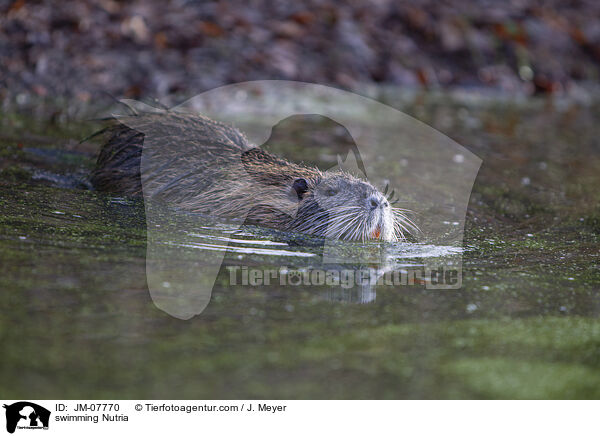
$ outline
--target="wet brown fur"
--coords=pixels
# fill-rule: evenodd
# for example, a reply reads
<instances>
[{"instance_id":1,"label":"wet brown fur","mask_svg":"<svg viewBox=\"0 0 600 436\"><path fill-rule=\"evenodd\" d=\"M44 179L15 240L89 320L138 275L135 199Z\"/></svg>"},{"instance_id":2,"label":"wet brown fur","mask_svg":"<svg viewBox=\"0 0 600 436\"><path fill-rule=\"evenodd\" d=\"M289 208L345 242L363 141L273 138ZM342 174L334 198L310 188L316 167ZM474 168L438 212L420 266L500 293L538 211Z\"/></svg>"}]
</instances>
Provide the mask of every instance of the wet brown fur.
<instances>
[{"instance_id":1,"label":"wet brown fur","mask_svg":"<svg viewBox=\"0 0 600 436\"><path fill-rule=\"evenodd\" d=\"M370 195L383 196L369 184L343 172L322 172L316 168L296 164L272 155L250 143L237 129L199 115L165 111L120 118L114 121L105 130L107 140L100 153L91 180L96 189L129 195L144 195L144 199L159 199L185 210L232 218L247 218L248 222L286 230L296 230L319 235L343 238L353 230L350 226L342 226L346 204L359 204ZM358 220L356 226L362 225L361 233L354 232L353 239L366 239L375 224ZM325 186L343 186L334 201L323 198ZM337 219L338 224L332 226L339 234L328 235L327 224ZM360 212L361 206L353 206Z\"/></svg>"}]
</instances>

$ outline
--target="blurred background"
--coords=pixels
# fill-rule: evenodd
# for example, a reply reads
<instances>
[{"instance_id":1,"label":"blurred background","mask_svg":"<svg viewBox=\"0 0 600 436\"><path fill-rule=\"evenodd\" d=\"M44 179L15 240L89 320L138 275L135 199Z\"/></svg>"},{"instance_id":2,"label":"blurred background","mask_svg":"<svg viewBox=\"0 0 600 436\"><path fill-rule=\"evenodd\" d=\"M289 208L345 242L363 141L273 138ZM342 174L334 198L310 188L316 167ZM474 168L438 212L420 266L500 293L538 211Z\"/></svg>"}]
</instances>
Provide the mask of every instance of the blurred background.
<instances>
[{"instance_id":1,"label":"blurred background","mask_svg":"<svg viewBox=\"0 0 600 436\"><path fill-rule=\"evenodd\" d=\"M560 1L514 0L499 2L488 0L461 0L449 1L421 0L402 2L388 0L337 2L322 0L295 2L260 0L222 2L170 0L160 2L103 0L59 1L1 0L0 5L0 95L2 99L25 99L29 96L58 96L88 101L99 91L132 98L147 96L162 98L176 94L193 95L223 84L258 79L283 79L315 82L359 90L367 84L392 85L414 88L436 89L457 87L484 88L511 95L524 95L577 92L578 86L597 84L600 74L600 3L593 0Z\"/></svg>"}]
</instances>

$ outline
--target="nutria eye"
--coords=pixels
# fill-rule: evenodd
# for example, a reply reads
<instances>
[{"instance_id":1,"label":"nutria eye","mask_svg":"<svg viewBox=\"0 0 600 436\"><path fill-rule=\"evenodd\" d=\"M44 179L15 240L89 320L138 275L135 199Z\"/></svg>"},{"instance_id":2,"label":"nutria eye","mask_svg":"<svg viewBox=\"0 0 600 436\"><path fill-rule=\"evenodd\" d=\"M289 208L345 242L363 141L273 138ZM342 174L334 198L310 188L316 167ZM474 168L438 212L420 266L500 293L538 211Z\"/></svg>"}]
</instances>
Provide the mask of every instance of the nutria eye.
<instances>
[{"instance_id":1,"label":"nutria eye","mask_svg":"<svg viewBox=\"0 0 600 436\"><path fill-rule=\"evenodd\" d=\"M301 179L296 179L293 183L292 187L295 191L298 197L298 199L302 199L304 194L309 191L308 190L308 185L305 179L299 178Z\"/></svg>"},{"instance_id":2,"label":"nutria eye","mask_svg":"<svg viewBox=\"0 0 600 436\"><path fill-rule=\"evenodd\" d=\"M326 195L331 196L337 195L338 191L334 189L330 189L326 191Z\"/></svg>"}]
</instances>

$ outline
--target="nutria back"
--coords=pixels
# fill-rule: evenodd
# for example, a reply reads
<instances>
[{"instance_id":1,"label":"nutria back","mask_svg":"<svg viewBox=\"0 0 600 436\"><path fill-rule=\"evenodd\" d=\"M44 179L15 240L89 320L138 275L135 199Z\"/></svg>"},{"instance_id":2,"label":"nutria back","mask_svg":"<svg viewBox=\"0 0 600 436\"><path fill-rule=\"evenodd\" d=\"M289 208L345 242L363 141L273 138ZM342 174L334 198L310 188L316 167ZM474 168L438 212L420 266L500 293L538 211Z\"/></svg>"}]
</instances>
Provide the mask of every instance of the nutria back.
<instances>
[{"instance_id":1,"label":"nutria back","mask_svg":"<svg viewBox=\"0 0 600 436\"><path fill-rule=\"evenodd\" d=\"M182 165L187 168L197 168L198 174L214 169L213 165L229 158L239 157L242 152L252 148L244 135L236 129L219 122L197 115L191 116L184 113L170 112L148 113L112 120L107 128L103 130L107 139L101 149L91 180L94 187L99 190L130 195L142 195L142 188L140 174L140 166L144 136L151 136L153 142L160 142L160 146L148 151L155 155L158 163L163 164L171 163L165 169ZM212 178L207 174L199 180ZM180 188L185 185L186 180L181 180ZM184 145L186 152L181 154Z\"/></svg>"}]
</instances>

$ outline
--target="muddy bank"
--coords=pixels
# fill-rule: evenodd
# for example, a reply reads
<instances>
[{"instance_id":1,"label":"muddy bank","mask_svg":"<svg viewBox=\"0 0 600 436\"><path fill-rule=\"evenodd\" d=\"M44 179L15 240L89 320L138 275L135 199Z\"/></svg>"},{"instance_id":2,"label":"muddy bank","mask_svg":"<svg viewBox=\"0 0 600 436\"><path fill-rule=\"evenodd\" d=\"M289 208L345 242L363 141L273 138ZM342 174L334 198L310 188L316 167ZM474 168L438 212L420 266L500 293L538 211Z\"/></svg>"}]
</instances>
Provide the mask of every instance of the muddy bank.
<instances>
[{"instance_id":1,"label":"muddy bank","mask_svg":"<svg viewBox=\"0 0 600 436\"><path fill-rule=\"evenodd\" d=\"M51 2L47 1L33 3L17 0L4 3L0 17L0 98L26 102L29 96L66 97L70 102L96 100L101 92L107 92L119 97L141 97L190 96L223 84L258 79L283 79L315 82L354 89L373 83L418 88L481 87L518 95L538 93L579 93L579 87L598 81L600 75L600 3L590 0L566 3L561 1L541 2L530 0L498 4L472 0L463 0L447 4L426 0L401 3L382 1L371 3L351 2L342 7L335 3L321 0L296 3L258 1L246 2L117 2L112 0Z\"/></svg>"}]
</instances>

